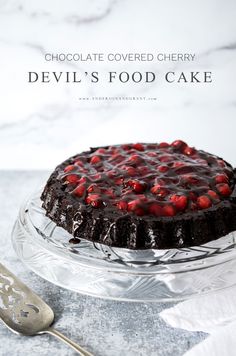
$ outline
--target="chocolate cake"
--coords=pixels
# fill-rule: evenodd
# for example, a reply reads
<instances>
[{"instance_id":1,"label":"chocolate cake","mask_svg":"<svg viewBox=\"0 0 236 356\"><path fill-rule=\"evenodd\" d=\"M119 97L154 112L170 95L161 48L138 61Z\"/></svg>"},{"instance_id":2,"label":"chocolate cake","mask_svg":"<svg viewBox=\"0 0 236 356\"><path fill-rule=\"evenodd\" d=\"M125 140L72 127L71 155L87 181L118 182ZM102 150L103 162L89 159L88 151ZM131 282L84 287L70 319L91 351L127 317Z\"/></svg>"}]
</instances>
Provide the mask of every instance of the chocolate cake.
<instances>
[{"instance_id":1,"label":"chocolate cake","mask_svg":"<svg viewBox=\"0 0 236 356\"><path fill-rule=\"evenodd\" d=\"M132 249L158 249L177 248L203 244L221 237L236 229L236 202L235 173L231 165L222 159L212 154L190 147L184 141L176 140L172 144L164 143L141 143L92 148L88 151L76 155L61 163L50 176L41 196L46 213L57 225L62 227L73 235L72 241L82 238L107 245Z\"/></svg>"}]
</instances>

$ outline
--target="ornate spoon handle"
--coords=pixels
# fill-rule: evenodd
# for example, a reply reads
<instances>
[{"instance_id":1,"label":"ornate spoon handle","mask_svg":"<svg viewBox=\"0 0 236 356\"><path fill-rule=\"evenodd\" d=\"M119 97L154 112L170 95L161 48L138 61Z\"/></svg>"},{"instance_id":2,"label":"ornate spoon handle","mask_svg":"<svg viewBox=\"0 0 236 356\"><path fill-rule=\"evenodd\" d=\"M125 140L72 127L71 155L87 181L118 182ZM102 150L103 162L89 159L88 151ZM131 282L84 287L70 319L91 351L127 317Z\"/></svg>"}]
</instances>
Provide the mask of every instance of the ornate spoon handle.
<instances>
[{"instance_id":1,"label":"ornate spoon handle","mask_svg":"<svg viewBox=\"0 0 236 356\"><path fill-rule=\"evenodd\" d=\"M47 333L54 336L69 346L76 351L79 355L84 356L94 356L89 352L87 351L83 348L74 342L58 331L50 327L48 329L38 332L38 334L42 334Z\"/></svg>"}]
</instances>

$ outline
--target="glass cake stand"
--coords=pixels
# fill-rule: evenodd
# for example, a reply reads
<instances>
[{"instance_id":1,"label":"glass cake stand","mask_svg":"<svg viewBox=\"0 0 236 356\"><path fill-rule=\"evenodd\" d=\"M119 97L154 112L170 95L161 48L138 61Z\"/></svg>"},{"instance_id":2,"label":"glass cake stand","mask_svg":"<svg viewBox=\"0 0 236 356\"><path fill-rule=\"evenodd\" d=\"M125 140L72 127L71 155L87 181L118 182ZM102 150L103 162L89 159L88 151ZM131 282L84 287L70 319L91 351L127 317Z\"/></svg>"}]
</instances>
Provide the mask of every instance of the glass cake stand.
<instances>
[{"instance_id":1,"label":"glass cake stand","mask_svg":"<svg viewBox=\"0 0 236 356\"><path fill-rule=\"evenodd\" d=\"M97 297L130 301L175 301L222 289L234 285L236 281L236 251L235 232L206 244L189 248L185 248L162 250L131 250L123 248L116 248L97 243L90 242L82 239L78 245L67 242L73 237L62 228L56 226L45 214L45 210L41 207L40 192L38 192L25 202L20 211L12 233L13 246L20 259L32 270L45 279L62 287L81 293Z\"/></svg>"}]
</instances>

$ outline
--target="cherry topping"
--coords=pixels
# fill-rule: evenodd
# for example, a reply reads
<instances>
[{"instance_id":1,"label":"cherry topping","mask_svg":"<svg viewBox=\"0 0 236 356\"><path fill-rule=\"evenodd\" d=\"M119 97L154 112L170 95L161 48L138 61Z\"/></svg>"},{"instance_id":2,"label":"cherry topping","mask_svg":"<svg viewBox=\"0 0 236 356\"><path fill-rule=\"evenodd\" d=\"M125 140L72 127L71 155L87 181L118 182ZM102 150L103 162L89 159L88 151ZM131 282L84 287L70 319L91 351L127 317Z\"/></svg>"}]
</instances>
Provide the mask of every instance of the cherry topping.
<instances>
[{"instance_id":1,"label":"cherry topping","mask_svg":"<svg viewBox=\"0 0 236 356\"><path fill-rule=\"evenodd\" d=\"M96 185L98 184L91 184L87 189L88 193L97 192L97 193L101 192L101 189Z\"/></svg>"},{"instance_id":2,"label":"cherry topping","mask_svg":"<svg viewBox=\"0 0 236 356\"><path fill-rule=\"evenodd\" d=\"M208 196L204 195L201 195L203 196L198 197L197 202L198 207L201 209L206 209L210 207L211 207L212 203Z\"/></svg>"},{"instance_id":3,"label":"cherry topping","mask_svg":"<svg viewBox=\"0 0 236 356\"><path fill-rule=\"evenodd\" d=\"M159 156L159 160L162 162L169 162L173 161L173 157L170 155L166 155L162 156Z\"/></svg>"},{"instance_id":4,"label":"cherry topping","mask_svg":"<svg viewBox=\"0 0 236 356\"><path fill-rule=\"evenodd\" d=\"M100 162L101 160L100 156L95 155L95 156L92 157L90 161L91 164L96 164Z\"/></svg>"},{"instance_id":5,"label":"cherry topping","mask_svg":"<svg viewBox=\"0 0 236 356\"><path fill-rule=\"evenodd\" d=\"M140 163L141 159L141 157L139 155L135 154L134 154L129 157L129 161L133 164L137 164Z\"/></svg>"},{"instance_id":6,"label":"cherry topping","mask_svg":"<svg viewBox=\"0 0 236 356\"><path fill-rule=\"evenodd\" d=\"M186 209L188 202L187 197L184 195L177 195L175 194L171 196L170 199L173 203L177 209L181 211Z\"/></svg>"},{"instance_id":7,"label":"cherry topping","mask_svg":"<svg viewBox=\"0 0 236 356\"><path fill-rule=\"evenodd\" d=\"M83 196L86 191L86 185L84 184L80 184L74 189L73 193L78 196L81 197Z\"/></svg>"},{"instance_id":8,"label":"cherry topping","mask_svg":"<svg viewBox=\"0 0 236 356\"><path fill-rule=\"evenodd\" d=\"M115 184L118 185L122 185L124 180L122 177L120 178L115 179Z\"/></svg>"},{"instance_id":9,"label":"cherry topping","mask_svg":"<svg viewBox=\"0 0 236 356\"><path fill-rule=\"evenodd\" d=\"M160 148L168 148L170 145L169 144L165 142L161 142L159 145Z\"/></svg>"},{"instance_id":10,"label":"cherry topping","mask_svg":"<svg viewBox=\"0 0 236 356\"><path fill-rule=\"evenodd\" d=\"M153 215L158 216L162 216L162 207L156 203L152 203L154 204L151 204L149 208L149 212Z\"/></svg>"},{"instance_id":11,"label":"cherry topping","mask_svg":"<svg viewBox=\"0 0 236 356\"><path fill-rule=\"evenodd\" d=\"M146 144L138 143L119 146L102 147L95 150L89 154L83 153L70 160L69 164L59 173L58 178L65 182L64 189L78 199L94 208L115 209L122 211L124 215L130 213L138 216L149 215L156 217L164 216L169 217L195 210L207 209L228 198L232 192L231 188L234 180L234 175L232 167L224 161L212 155L188 146L184 141L177 140L170 144L163 142L159 144Z\"/></svg>"},{"instance_id":12,"label":"cherry topping","mask_svg":"<svg viewBox=\"0 0 236 356\"><path fill-rule=\"evenodd\" d=\"M96 194L89 194L86 198L86 203L91 205L95 208L98 208L102 206L102 203L100 195Z\"/></svg>"},{"instance_id":13,"label":"cherry topping","mask_svg":"<svg viewBox=\"0 0 236 356\"><path fill-rule=\"evenodd\" d=\"M218 183L228 183L229 179L228 178L225 174L218 174L215 178L215 182Z\"/></svg>"},{"instance_id":14,"label":"cherry topping","mask_svg":"<svg viewBox=\"0 0 236 356\"><path fill-rule=\"evenodd\" d=\"M87 178L85 177L81 177L78 182L79 183L83 183L87 182Z\"/></svg>"},{"instance_id":15,"label":"cherry topping","mask_svg":"<svg viewBox=\"0 0 236 356\"><path fill-rule=\"evenodd\" d=\"M165 205L162 210L163 215L166 216L173 216L177 213L176 212L173 206L171 205Z\"/></svg>"},{"instance_id":16,"label":"cherry topping","mask_svg":"<svg viewBox=\"0 0 236 356\"><path fill-rule=\"evenodd\" d=\"M132 211L136 210L139 206L141 202L140 201L139 199L135 199L137 200L133 200L129 202L128 201L128 205L127 208L128 206L128 211Z\"/></svg>"},{"instance_id":17,"label":"cherry topping","mask_svg":"<svg viewBox=\"0 0 236 356\"><path fill-rule=\"evenodd\" d=\"M80 160L76 160L75 163L76 167L77 166L83 167L84 165L82 161Z\"/></svg>"},{"instance_id":18,"label":"cherry topping","mask_svg":"<svg viewBox=\"0 0 236 356\"><path fill-rule=\"evenodd\" d=\"M169 167L165 165L159 165L161 166L157 167L158 171L164 173L168 171L169 169Z\"/></svg>"},{"instance_id":19,"label":"cherry topping","mask_svg":"<svg viewBox=\"0 0 236 356\"><path fill-rule=\"evenodd\" d=\"M106 149L104 148L100 148L96 150L96 153L101 154L106 154Z\"/></svg>"},{"instance_id":20,"label":"cherry topping","mask_svg":"<svg viewBox=\"0 0 236 356\"><path fill-rule=\"evenodd\" d=\"M65 173L71 171L75 169L75 166L73 165L69 165L65 167L64 170Z\"/></svg>"},{"instance_id":21,"label":"cherry topping","mask_svg":"<svg viewBox=\"0 0 236 356\"><path fill-rule=\"evenodd\" d=\"M175 168L184 167L185 165L185 163L180 161L177 161L173 162L172 166Z\"/></svg>"},{"instance_id":22,"label":"cherry topping","mask_svg":"<svg viewBox=\"0 0 236 356\"><path fill-rule=\"evenodd\" d=\"M213 199L218 200L219 200L219 196L216 192L212 190L208 190L207 194Z\"/></svg>"},{"instance_id":23,"label":"cherry topping","mask_svg":"<svg viewBox=\"0 0 236 356\"><path fill-rule=\"evenodd\" d=\"M165 197L168 193L168 190L167 189L163 187L158 184L157 184L151 188L151 191L152 193L161 197Z\"/></svg>"},{"instance_id":24,"label":"cherry topping","mask_svg":"<svg viewBox=\"0 0 236 356\"><path fill-rule=\"evenodd\" d=\"M139 151L144 151L144 147L141 143L137 143L133 145L133 148Z\"/></svg>"},{"instance_id":25,"label":"cherry topping","mask_svg":"<svg viewBox=\"0 0 236 356\"><path fill-rule=\"evenodd\" d=\"M78 182L80 177L78 175L74 174L71 174L66 176L66 181L69 183L76 183Z\"/></svg>"},{"instance_id":26,"label":"cherry topping","mask_svg":"<svg viewBox=\"0 0 236 356\"><path fill-rule=\"evenodd\" d=\"M156 152L152 151L148 152L147 151L147 156L152 157L157 157L158 156Z\"/></svg>"},{"instance_id":27,"label":"cherry topping","mask_svg":"<svg viewBox=\"0 0 236 356\"><path fill-rule=\"evenodd\" d=\"M128 183L128 185L132 187L135 192L139 193L143 192L146 188L146 183L142 183L136 180L129 180Z\"/></svg>"},{"instance_id":28,"label":"cherry topping","mask_svg":"<svg viewBox=\"0 0 236 356\"><path fill-rule=\"evenodd\" d=\"M189 156L193 155L195 153L195 149L191 147L188 146L183 149L183 153Z\"/></svg>"},{"instance_id":29,"label":"cherry topping","mask_svg":"<svg viewBox=\"0 0 236 356\"><path fill-rule=\"evenodd\" d=\"M185 142L180 140L175 140L177 141L172 142L171 146L178 150L182 151L183 153L183 150L187 147L188 147L186 143Z\"/></svg>"},{"instance_id":30,"label":"cherry topping","mask_svg":"<svg viewBox=\"0 0 236 356\"><path fill-rule=\"evenodd\" d=\"M230 195L231 194L231 190L228 184L223 183L221 184L217 184L216 187L219 192L221 195L226 197Z\"/></svg>"},{"instance_id":31,"label":"cherry topping","mask_svg":"<svg viewBox=\"0 0 236 356\"><path fill-rule=\"evenodd\" d=\"M128 205L126 201L121 201L117 203L118 208L121 210L127 210L127 207Z\"/></svg>"},{"instance_id":32,"label":"cherry topping","mask_svg":"<svg viewBox=\"0 0 236 356\"><path fill-rule=\"evenodd\" d=\"M131 176L136 176L137 174L137 170L136 169L132 167L128 167L127 170L128 175Z\"/></svg>"}]
</instances>

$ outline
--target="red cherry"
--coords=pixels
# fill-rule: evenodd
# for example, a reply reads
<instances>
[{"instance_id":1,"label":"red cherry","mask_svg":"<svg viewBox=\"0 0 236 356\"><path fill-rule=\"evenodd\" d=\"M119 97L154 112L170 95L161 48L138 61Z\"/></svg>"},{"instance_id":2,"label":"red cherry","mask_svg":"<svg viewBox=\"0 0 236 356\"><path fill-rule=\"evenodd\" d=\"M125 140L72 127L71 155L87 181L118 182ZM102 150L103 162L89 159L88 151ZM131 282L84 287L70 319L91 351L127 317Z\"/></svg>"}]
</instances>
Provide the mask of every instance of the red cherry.
<instances>
[{"instance_id":1,"label":"red cherry","mask_svg":"<svg viewBox=\"0 0 236 356\"><path fill-rule=\"evenodd\" d=\"M69 165L65 167L64 170L65 173L73 170L76 168L74 165Z\"/></svg>"},{"instance_id":2,"label":"red cherry","mask_svg":"<svg viewBox=\"0 0 236 356\"><path fill-rule=\"evenodd\" d=\"M180 150L182 152L185 148L186 146L187 148L187 144L183 141L179 140L175 140L175 141L171 143L171 146L178 150Z\"/></svg>"},{"instance_id":3,"label":"red cherry","mask_svg":"<svg viewBox=\"0 0 236 356\"><path fill-rule=\"evenodd\" d=\"M162 207L156 203L154 203L150 205L149 210L150 213L156 216L162 216Z\"/></svg>"},{"instance_id":4,"label":"red cherry","mask_svg":"<svg viewBox=\"0 0 236 356\"><path fill-rule=\"evenodd\" d=\"M107 151L105 148L100 148L96 150L96 153L100 154L104 154L108 152Z\"/></svg>"},{"instance_id":5,"label":"red cherry","mask_svg":"<svg viewBox=\"0 0 236 356\"><path fill-rule=\"evenodd\" d=\"M159 172L164 173L168 171L169 169L169 167L165 165L161 165L157 167L158 171L161 171Z\"/></svg>"},{"instance_id":6,"label":"red cherry","mask_svg":"<svg viewBox=\"0 0 236 356\"><path fill-rule=\"evenodd\" d=\"M78 196L81 197L83 196L86 190L86 185L84 184L80 184L74 189L73 193Z\"/></svg>"},{"instance_id":7,"label":"red cherry","mask_svg":"<svg viewBox=\"0 0 236 356\"><path fill-rule=\"evenodd\" d=\"M162 187L162 185L158 183L154 185L150 190L153 194L157 194L158 192Z\"/></svg>"},{"instance_id":8,"label":"red cherry","mask_svg":"<svg viewBox=\"0 0 236 356\"><path fill-rule=\"evenodd\" d=\"M92 157L90 161L91 164L96 164L100 162L101 160L100 156L95 155L95 156Z\"/></svg>"},{"instance_id":9,"label":"red cherry","mask_svg":"<svg viewBox=\"0 0 236 356\"><path fill-rule=\"evenodd\" d=\"M147 152L147 156L152 157L156 157L157 155L157 153L156 152L150 151L151 152Z\"/></svg>"},{"instance_id":10,"label":"red cherry","mask_svg":"<svg viewBox=\"0 0 236 356\"><path fill-rule=\"evenodd\" d=\"M115 180L115 184L118 185L122 185L124 180L123 178L118 178Z\"/></svg>"},{"instance_id":11,"label":"red cherry","mask_svg":"<svg viewBox=\"0 0 236 356\"><path fill-rule=\"evenodd\" d=\"M128 203L128 211L133 211L138 208L140 204L140 200L136 199L138 200L133 200L129 202Z\"/></svg>"},{"instance_id":12,"label":"red cherry","mask_svg":"<svg viewBox=\"0 0 236 356\"><path fill-rule=\"evenodd\" d=\"M133 163L133 164L137 164L140 163L141 159L141 157L139 155L135 154L134 154L129 157L129 161Z\"/></svg>"},{"instance_id":13,"label":"red cherry","mask_svg":"<svg viewBox=\"0 0 236 356\"><path fill-rule=\"evenodd\" d=\"M95 208L101 207L102 203L101 199L99 194L89 194L86 198L86 203L91 205Z\"/></svg>"},{"instance_id":14,"label":"red cherry","mask_svg":"<svg viewBox=\"0 0 236 356\"><path fill-rule=\"evenodd\" d=\"M136 180L130 180L129 182L128 180L128 185L132 187L135 192L139 193L143 192L146 188L146 183L142 183Z\"/></svg>"},{"instance_id":15,"label":"red cherry","mask_svg":"<svg viewBox=\"0 0 236 356\"><path fill-rule=\"evenodd\" d=\"M159 148L168 148L170 145L169 144L165 142L162 142L159 144Z\"/></svg>"},{"instance_id":16,"label":"red cherry","mask_svg":"<svg viewBox=\"0 0 236 356\"><path fill-rule=\"evenodd\" d=\"M105 189L104 194L110 197L111 198L115 198L115 194L112 188L110 188L106 190Z\"/></svg>"},{"instance_id":17,"label":"red cherry","mask_svg":"<svg viewBox=\"0 0 236 356\"><path fill-rule=\"evenodd\" d=\"M188 201L186 196L184 195L177 195L175 194L171 196L170 199L174 204L175 206L178 210L185 210L187 206Z\"/></svg>"},{"instance_id":18,"label":"red cherry","mask_svg":"<svg viewBox=\"0 0 236 356\"><path fill-rule=\"evenodd\" d=\"M146 185L144 184L138 183L140 182L135 182L133 186L134 191L138 193L139 193L143 192L146 188Z\"/></svg>"},{"instance_id":19,"label":"red cherry","mask_svg":"<svg viewBox=\"0 0 236 356\"><path fill-rule=\"evenodd\" d=\"M212 190L208 190L207 194L212 198L216 200L219 200L219 196L216 192Z\"/></svg>"},{"instance_id":20,"label":"red cherry","mask_svg":"<svg viewBox=\"0 0 236 356\"><path fill-rule=\"evenodd\" d=\"M121 201L117 203L117 207L121 210L127 210L127 207L128 205L126 201Z\"/></svg>"},{"instance_id":21,"label":"red cherry","mask_svg":"<svg viewBox=\"0 0 236 356\"><path fill-rule=\"evenodd\" d=\"M117 154L113 154L111 158L108 159L109 162L113 162L114 165L114 163L118 164L116 163L121 163L125 158L124 156L119 153L115 153Z\"/></svg>"},{"instance_id":22,"label":"red cherry","mask_svg":"<svg viewBox=\"0 0 236 356\"><path fill-rule=\"evenodd\" d=\"M177 213L176 212L173 206L171 205L165 205L164 207L163 205L162 212L164 216L173 216Z\"/></svg>"},{"instance_id":23,"label":"red cherry","mask_svg":"<svg viewBox=\"0 0 236 356\"><path fill-rule=\"evenodd\" d=\"M155 185L161 187L165 186L166 182L166 179L158 178L156 178L155 181Z\"/></svg>"},{"instance_id":24,"label":"red cherry","mask_svg":"<svg viewBox=\"0 0 236 356\"><path fill-rule=\"evenodd\" d=\"M217 184L216 187L220 194L226 197L230 195L232 192L228 184L223 183L221 184Z\"/></svg>"},{"instance_id":25,"label":"red cherry","mask_svg":"<svg viewBox=\"0 0 236 356\"><path fill-rule=\"evenodd\" d=\"M212 203L208 196L204 195L203 195L197 198L197 204L200 209L206 209L210 207L211 207Z\"/></svg>"},{"instance_id":26,"label":"red cherry","mask_svg":"<svg viewBox=\"0 0 236 356\"><path fill-rule=\"evenodd\" d=\"M215 182L218 183L228 183L229 179L228 178L225 174L218 174L215 178Z\"/></svg>"},{"instance_id":27,"label":"red cherry","mask_svg":"<svg viewBox=\"0 0 236 356\"><path fill-rule=\"evenodd\" d=\"M158 185L153 186L151 189L151 191L152 193L161 197L165 197L168 193L168 190L166 188L162 187L159 186L161 185L156 184Z\"/></svg>"},{"instance_id":28,"label":"red cherry","mask_svg":"<svg viewBox=\"0 0 236 356\"><path fill-rule=\"evenodd\" d=\"M69 183L76 183L78 182L80 177L78 175L74 174L71 174L66 176L66 181Z\"/></svg>"},{"instance_id":29,"label":"red cherry","mask_svg":"<svg viewBox=\"0 0 236 356\"><path fill-rule=\"evenodd\" d=\"M132 148L130 147L132 146L125 144L121 146L122 149L126 151L128 151Z\"/></svg>"},{"instance_id":30,"label":"red cherry","mask_svg":"<svg viewBox=\"0 0 236 356\"><path fill-rule=\"evenodd\" d=\"M193 175L189 174L184 174L183 176L182 174L182 179L186 182L190 183L188 184L197 185L199 182L199 178Z\"/></svg>"},{"instance_id":31,"label":"red cherry","mask_svg":"<svg viewBox=\"0 0 236 356\"><path fill-rule=\"evenodd\" d=\"M144 151L144 147L141 143L137 143L133 145L133 148L139 151Z\"/></svg>"},{"instance_id":32,"label":"red cherry","mask_svg":"<svg viewBox=\"0 0 236 356\"><path fill-rule=\"evenodd\" d=\"M112 155L114 156L118 154L120 154L120 149L116 147L115 146L112 150Z\"/></svg>"},{"instance_id":33,"label":"red cherry","mask_svg":"<svg viewBox=\"0 0 236 356\"><path fill-rule=\"evenodd\" d=\"M186 155L189 156L193 155L196 151L195 150L193 147L190 147L188 146L184 148L182 152Z\"/></svg>"},{"instance_id":34,"label":"red cherry","mask_svg":"<svg viewBox=\"0 0 236 356\"><path fill-rule=\"evenodd\" d=\"M79 183L86 183L87 182L87 178L85 177L81 177L78 182Z\"/></svg>"},{"instance_id":35,"label":"red cherry","mask_svg":"<svg viewBox=\"0 0 236 356\"><path fill-rule=\"evenodd\" d=\"M161 162L169 162L173 161L173 157L169 155L164 155L166 156L160 156L159 159Z\"/></svg>"},{"instance_id":36,"label":"red cherry","mask_svg":"<svg viewBox=\"0 0 236 356\"><path fill-rule=\"evenodd\" d=\"M94 192L98 193L102 190L96 185L98 184L91 184L87 189L88 193L90 193Z\"/></svg>"},{"instance_id":37,"label":"red cherry","mask_svg":"<svg viewBox=\"0 0 236 356\"><path fill-rule=\"evenodd\" d=\"M185 166L185 163L180 161L177 161L173 162L172 166L173 168L177 168Z\"/></svg>"},{"instance_id":38,"label":"red cherry","mask_svg":"<svg viewBox=\"0 0 236 356\"><path fill-rule=\"evenodd\" d=\"M131 176L136 176L137 174L137 172L135 168L133 167L128 167L127 170L128 175Z\"/></svg>"},{"instance_id":39,"label":"red cherry","mask_svg":"<svg viewBox=\"0 0 236 356\"><path fill-rule=\"evenodd\" d=\"M138 171L139 171L141 175L146 175L149 171L148 167L146 166L140 166L139 168L138 166Z\"/></svg>"},{"instance_id":40,"label":"red cherry","mask_svg":"<svg viewBox=\"0 0 236 356\"><path fill-rule=\"evenodd\" d=\"M117 172L112 170L112 171L107 172L107 176L111 179L113 179L117 174Z\"/></svg>"},{"instance_id":41,"label":"red cherry","mask_svg":"<svg viewBox=\"0 0 236 356\"><path fill-rule=\"evenodd\" d=\"M82 161L80 160L76 160L75 163L76 167L77 166L83 167L84 165Z\"/></svg>"},{"instance_id":42,"label":"red cherry","mask_svg":"<svg viewBox=\"0 0 236 356\"><path fill-rule=\"evenodd\" d=\"M159 190L163 188L163 184L158 183L154 185L150 190L153 194L157 194L159 191Z\"/></svg>"}]
</instances>

